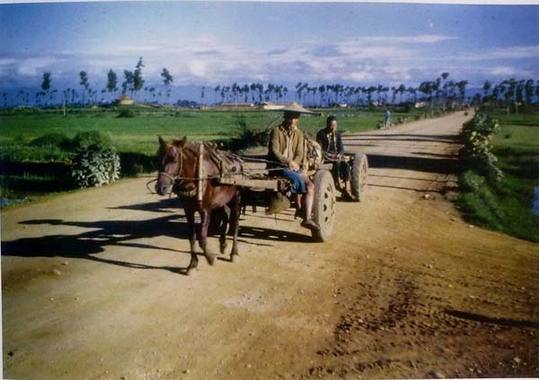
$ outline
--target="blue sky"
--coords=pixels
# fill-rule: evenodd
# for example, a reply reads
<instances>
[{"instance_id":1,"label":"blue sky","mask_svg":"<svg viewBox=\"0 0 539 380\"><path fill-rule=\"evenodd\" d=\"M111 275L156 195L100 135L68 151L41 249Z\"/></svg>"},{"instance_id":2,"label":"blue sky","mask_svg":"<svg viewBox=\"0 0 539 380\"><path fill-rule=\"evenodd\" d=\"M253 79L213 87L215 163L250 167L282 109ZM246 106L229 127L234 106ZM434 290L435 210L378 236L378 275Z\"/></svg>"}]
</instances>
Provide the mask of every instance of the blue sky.
<instances>
[{"instance_id":1,"label":"blue sky","mask_svg":"<svg viewBox=\"0 0 539 380\"><path fill-rule=\"evenodd\" d=\"M54 84L78 84L78 71L87 70L91 82L104 86L106 72L111 68L121 73L124 68L132 69L140 55L145 62L144 76L150 82L159 82L159 72L166 66L173 75L175 85L210 85L257 81L290 84L300 81L312 83L383 84L414 83L435 78L441 71L449 71L454 79L466 79L477 85L486 79L497 80L510 77L539 79L539 6L515 6L328 3L287 3L135 2L101 3L72 3L0 5L0 82L2 87L39 86L42 72L51 71Z\"/></svg>"}]
</instances>

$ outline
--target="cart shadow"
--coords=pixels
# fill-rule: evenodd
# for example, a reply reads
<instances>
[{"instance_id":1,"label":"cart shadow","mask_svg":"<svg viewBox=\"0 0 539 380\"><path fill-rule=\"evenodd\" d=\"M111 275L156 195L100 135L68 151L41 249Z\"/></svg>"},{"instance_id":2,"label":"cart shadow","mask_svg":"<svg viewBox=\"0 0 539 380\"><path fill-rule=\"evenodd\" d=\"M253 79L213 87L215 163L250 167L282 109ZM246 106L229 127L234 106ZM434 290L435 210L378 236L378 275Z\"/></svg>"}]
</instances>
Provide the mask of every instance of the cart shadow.
<instances>
[{"instance_id":1,"label":"cart shadow","mask_svg":"<svg viewBox=\"0 0 539 380\"><path fill-rule=\"evenodd\" d=\"M115 210L126 210L147 211L167 213L171 213L176 212L169 209L181 209L182 207L181 200L176 197L170 197L158 201L143 203L128 205L124 205L116 207L109 207L106 209Z\"/></svg>"},{"instance_id":2,"label":"cart shadow","mask_svg":"<svg viewBox=\"0 0 539 380\"><path fill-rule=\"evenodd\" d=\"M261 227L245 226L240 226L239 236L243 238L247 238L259 240L273 241L296 242L310 243L314 241L309 235L288 231L266 228Z\"/></svg>"},{"instance_id":3,"label":"cart shadow","mask_svg":"<svg viewBox=\"0 0 539 380\"><path fill-rule=\"evenodd\" d=\"M526 328L530 328L539 329L539 322L531 320L519 320L507 318L492 317L484 315L463 311L451 309L447 309L443 311L446 314L456 318L463 319L480 323L494 324L504 326Z\"/></svg>"},{"instance_id":4,"label":"cart shadow","mask_svg":"<svg viewBox=\"0 0 539 380\"><path fill-rule=\"evenodd\" d=\"M365 134L351 135L344 137L343 135L343 139L345 142L352 141L363 141L367 142L384 141L423 142L436 142L443 143L454 144L458 143L459 135L447 134L432 135L410 134L389 133L385 134Z\"/></svg>"},{"instance_id":5,"label":"cart shadow","mask_svg":"<svg viewBox=\"0 0 539 380\"><path fill-rule=\"evenodd\" d=\"M369 165L371 168L398 169L423 172L427 172L441 174L453 174L459 171L459 160L452 158L438 158L420 157L398 156L375 154L368 154Z\"/></svg>"}]
</instances>

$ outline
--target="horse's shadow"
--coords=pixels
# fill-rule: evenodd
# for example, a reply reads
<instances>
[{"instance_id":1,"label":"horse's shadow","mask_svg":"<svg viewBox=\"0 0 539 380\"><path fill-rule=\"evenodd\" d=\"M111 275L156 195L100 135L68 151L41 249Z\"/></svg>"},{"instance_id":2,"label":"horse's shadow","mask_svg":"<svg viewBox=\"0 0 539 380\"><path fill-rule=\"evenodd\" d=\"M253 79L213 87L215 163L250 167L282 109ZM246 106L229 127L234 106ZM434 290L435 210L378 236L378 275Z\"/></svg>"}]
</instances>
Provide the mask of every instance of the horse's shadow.
<instances>
[{"instance_id":1,"label":"horse's shadow","mask_svg":"<svg viewBox=\"0 0 539 380\"><path fill-rule=\"evenodd\" d=\"M147 238L159 236L168 236L180 238L187 237L187 223L183 221L181 215L168 215L150 219L134 221L128 220L82 221L69 221L54 219L38 219L19 222L24 225L40 225L81 227L92 230L73 235L54 234L40 237L22 238L11 241L2 242L2 256L34 257L61 257L75 259L86 259L99 262L112 264L135 269L164 269L176 273L185 274L187 268L150 265L106 258L99 256L109 246L116 246L129 247L135 250L150 249L181 253L189 253L189 251L159 246L152 244L139 242Z\"/></svg>"},{"instance_id":2,"label":"horse's shadow","mask_svg":"<svg viewBox=\"0 0 539 380\"><path fill-rule=\"evenodd\" d=\"M159 212L160 216L149 219L138 220L69 221L57 219L37 219L22 221L20 225L48 225L53 226L67 226L80 227L90 230L77 234L58 234L4 241L1 242L3 256L34 257L61 257L73 259L84 259L136 269L160 269L179 274L187 274L187 267L157 266L101 257L99 254L104 252L108 246L117 246L133 248L133 253L139 250L149 249L165 251L176 253L190 254L189 250L183 250L149 244L146 239L154 238L158 236L166 236L181 239L188 239L188 225L181 210L168 210L172 207L178 205L168 200L119 207L117 208ZM239 237L275 241L279 240L296 241L302 241L308 237L299 234L283 231L247 226L240 226ZM271 244L261 243L240 239L244 243L265 246L271 246Z\"/></svg>"}]
</instances>

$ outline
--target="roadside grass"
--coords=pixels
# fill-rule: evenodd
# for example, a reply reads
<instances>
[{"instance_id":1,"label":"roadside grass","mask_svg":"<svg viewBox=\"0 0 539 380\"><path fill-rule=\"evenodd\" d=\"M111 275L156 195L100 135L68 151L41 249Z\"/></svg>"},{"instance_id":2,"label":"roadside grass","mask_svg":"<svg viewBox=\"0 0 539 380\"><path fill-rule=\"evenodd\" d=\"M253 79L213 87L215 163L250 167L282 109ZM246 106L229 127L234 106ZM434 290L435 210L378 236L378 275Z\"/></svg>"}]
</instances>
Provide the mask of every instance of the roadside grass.
<instances>
[{"instance_id":1,"label":"roadside grass","mask_svg":"<svg viewBox=\"0 0 539 380\"><path fill-rule=\"evenodd\" d=\"M498 158L497 166L504 172L504 177L498 182L481 177L472 171L461 174L460 181L462 191L459 197L458 202L470 222L504 232L513 236L532 241L539 241L539 217L532 213L531 208L533 199L534 187L539 186L539 114L532 113L515 115L502 112L490 112L500 122L501 130L494 136L492 153ZM468 186L469 182L473 182L475 186Z\"/></svg>"}]
</instances>

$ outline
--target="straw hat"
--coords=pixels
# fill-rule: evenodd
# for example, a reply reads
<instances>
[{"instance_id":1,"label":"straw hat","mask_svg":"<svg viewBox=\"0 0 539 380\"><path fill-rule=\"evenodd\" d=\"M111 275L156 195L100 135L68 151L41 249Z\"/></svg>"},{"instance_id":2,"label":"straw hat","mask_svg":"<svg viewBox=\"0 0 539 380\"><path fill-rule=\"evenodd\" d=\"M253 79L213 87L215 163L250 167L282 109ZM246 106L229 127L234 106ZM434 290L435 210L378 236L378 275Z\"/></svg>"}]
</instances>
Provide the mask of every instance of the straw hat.
<instances>
[{"instance_id":1,"label":"straw hat","mask_svg":"<svg viewBox=\"0 0 539 380\"><path fill-rule=\"evenodd\" d=\"M288 113L297 114L310 114L319 115L319 113L314 112L307 109L303 107L299 104L296 102L294 102L280 109L279 111L283 111L286 115Z\"/></svg>"}]
</instances>

